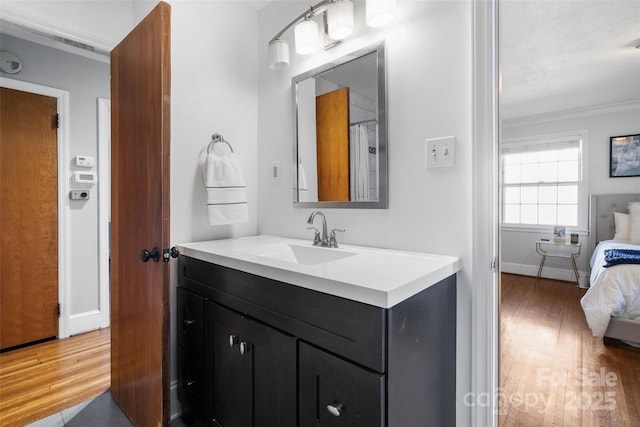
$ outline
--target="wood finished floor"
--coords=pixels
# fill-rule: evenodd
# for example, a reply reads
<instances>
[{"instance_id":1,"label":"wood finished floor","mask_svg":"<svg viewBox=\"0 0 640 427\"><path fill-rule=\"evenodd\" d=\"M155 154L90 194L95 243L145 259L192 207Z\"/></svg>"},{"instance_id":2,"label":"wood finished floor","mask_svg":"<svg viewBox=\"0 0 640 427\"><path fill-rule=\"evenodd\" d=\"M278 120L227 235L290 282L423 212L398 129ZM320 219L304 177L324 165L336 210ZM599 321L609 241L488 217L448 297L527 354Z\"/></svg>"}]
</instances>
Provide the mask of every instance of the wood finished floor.
<instances>
[{"instance_id":1,"label":"wood finished floor","mask_svg":"<svg viewBox=\"0 0 640 427\"><path fill-rule=\"evenodd\" d=\"M56 413L104 393L110 387L110 331L108 328L64 339L47 342L6 352L0 354L0 426L22 426Z\"/></svg>"},{"instance_id":2,"label":"wood finished floor","mask_svg":"<svg viewBox=\"0 0 640 427\"><path fill-rule=\"evenodd\" d=\"M574 427L619 426L640 427L640 350L617 341L592 337L579 302L585 291L576 287L575 283L546 279L542 279L536 284L536 278L502 273L501 280L501 386L499 396L499 426L559 426Z\"/></svg>"}]
</instances>

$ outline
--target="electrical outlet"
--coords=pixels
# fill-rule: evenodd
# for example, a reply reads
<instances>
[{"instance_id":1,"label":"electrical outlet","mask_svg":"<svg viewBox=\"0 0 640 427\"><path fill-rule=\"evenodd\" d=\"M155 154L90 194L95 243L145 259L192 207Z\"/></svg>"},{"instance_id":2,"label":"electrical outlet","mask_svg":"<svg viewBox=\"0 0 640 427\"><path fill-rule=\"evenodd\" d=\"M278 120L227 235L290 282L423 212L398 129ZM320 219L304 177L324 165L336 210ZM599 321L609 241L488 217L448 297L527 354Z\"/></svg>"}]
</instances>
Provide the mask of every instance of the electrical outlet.
<instances>
[{"instance_id":1,"label":"electrical outlet","mask_svg":"<svg viewBox=\"0 0 640 427\"><path fill-rule=\"evenodd\" d=\"M425 167L429 168L450 167L455 165L455 146L456 139L455 135L450 137L427 139L425 142Z\"/></svg>"}]
</instances>

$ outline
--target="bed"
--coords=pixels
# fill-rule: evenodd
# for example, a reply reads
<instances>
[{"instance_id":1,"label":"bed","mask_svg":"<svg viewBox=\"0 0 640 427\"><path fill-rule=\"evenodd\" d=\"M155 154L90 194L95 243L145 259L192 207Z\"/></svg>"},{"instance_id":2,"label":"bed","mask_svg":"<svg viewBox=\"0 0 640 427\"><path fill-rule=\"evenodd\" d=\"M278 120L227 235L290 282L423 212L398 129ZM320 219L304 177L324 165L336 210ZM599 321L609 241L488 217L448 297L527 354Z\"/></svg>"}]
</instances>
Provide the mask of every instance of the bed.
<instances>
[{"instance_id":1,"label":"bed","mask_svg":"<svg viewBox=\"0 0 640 427\"><path fill-rule=\"evenodd\" d=\"M640 250L640 245L635 245L619 240L612 240L620 238L620 226L617 235L613 212L628 213L627 205L631 202L640 201L640 194L607 194L605 195L592 195L590 199L590 218L591 242L595 246L591 259L590 287L581 301L587 322L594 336L603 336L617 339L630 343L640 343L640 264L622 264L604 268L605 260L604 251L608 249L623 249Z\"/></svg>"}]
</instances>

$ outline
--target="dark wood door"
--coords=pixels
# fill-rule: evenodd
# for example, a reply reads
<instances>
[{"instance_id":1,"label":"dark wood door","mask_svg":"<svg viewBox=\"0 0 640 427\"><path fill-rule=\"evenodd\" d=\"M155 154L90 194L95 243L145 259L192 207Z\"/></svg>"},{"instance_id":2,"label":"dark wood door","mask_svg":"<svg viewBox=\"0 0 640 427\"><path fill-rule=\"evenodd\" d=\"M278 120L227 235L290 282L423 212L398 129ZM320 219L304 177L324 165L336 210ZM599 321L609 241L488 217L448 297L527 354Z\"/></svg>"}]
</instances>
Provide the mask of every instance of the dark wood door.
<instances>
[{"instance_id":1,"label":"dark wood door","mask_svg":"<svg viewBox=\"0 0 640 427\"><path fill-rule=\"evenodd\" d=\"M345 87L316 97L316 127L318 182L318 201L349 201L350 197L349 187L350 183L349 138L349 88Z\"/></svg>"},{"instance_id":2,"label":"dark wood door","mask_svg":"<svg viewBox=\"0 0 640 427\"><path fill-rule=\"evenodd\" d=\"M142 262L140 254L145 248L151 252L154 247L161 251L169 246L170 75L170 6L162 2L111 52L112 152L112 171L111 320L112 324L111 357L111 389L113 397L131 420L138 426L168 426L170 412L169 389L170 326L169 263L165 263L160 252L158 261Z\"/></svg>"},{"instance_id":3,"label":"dark wood door","mask_svg":"<svg viewBox=\"0 0 640 427\"><path fill-rule=\"evenodd\" d=\"M215 303L209 302L206 309L212 336L213 384L213 417L222 427L267 427L271 426L288 427L296 427L297 375L296 339L256 321L242 316Z\"/></svg>"},{"instance_id":4,"label":"dark wood door","mask_svg":"<svg viewBox=\"0 0 640 427\"><path fill-rule=\"evenodd\" d=\"M50 97L1 87L0 98L0 349L58 336L58 207L57 138L56 116L57 112L57 99Z\"/></svg>"}]
</instances>

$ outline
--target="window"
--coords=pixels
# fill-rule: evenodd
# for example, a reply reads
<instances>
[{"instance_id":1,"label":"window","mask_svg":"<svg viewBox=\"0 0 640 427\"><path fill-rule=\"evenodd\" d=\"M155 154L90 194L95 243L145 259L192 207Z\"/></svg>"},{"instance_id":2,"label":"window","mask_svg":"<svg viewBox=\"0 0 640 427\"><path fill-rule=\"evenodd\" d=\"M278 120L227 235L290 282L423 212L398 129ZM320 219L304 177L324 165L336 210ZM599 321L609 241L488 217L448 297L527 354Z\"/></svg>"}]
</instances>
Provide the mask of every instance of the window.
<instances>
[{"instance_id":1,"label":"window","mask_svg":"<svg viewBox=\"0 0 640 427\"><path fill-rule=\"evenodd\" d=\"M571 136L554 136L504 142L502 150L502 221L504 225L541 227L540 226L564 225L573 228L586 228L586 203L582 203L583 197L582 161L583 157L582 149L583 135L573 135Z\"/></svg>"}]
</instances>

